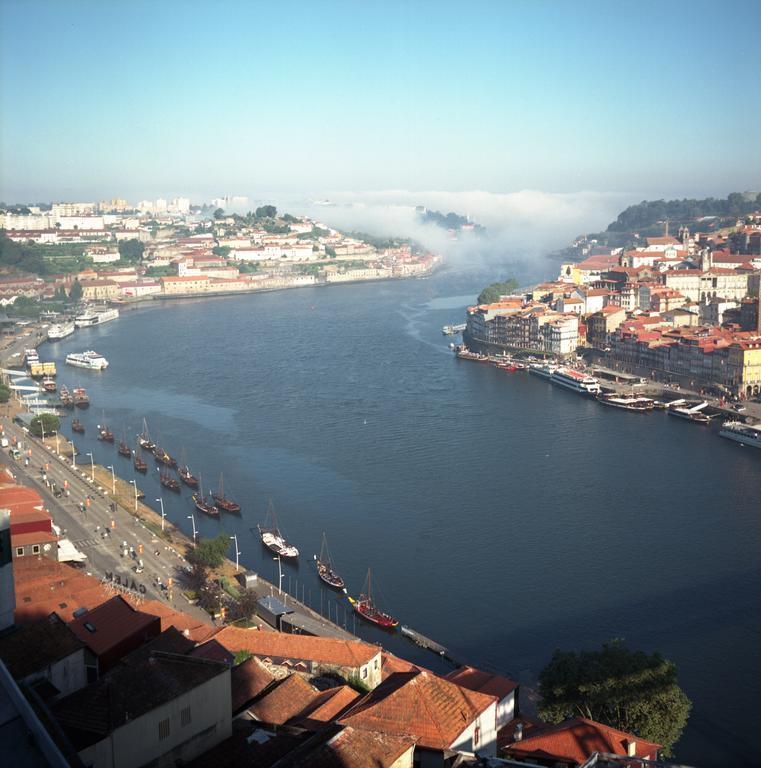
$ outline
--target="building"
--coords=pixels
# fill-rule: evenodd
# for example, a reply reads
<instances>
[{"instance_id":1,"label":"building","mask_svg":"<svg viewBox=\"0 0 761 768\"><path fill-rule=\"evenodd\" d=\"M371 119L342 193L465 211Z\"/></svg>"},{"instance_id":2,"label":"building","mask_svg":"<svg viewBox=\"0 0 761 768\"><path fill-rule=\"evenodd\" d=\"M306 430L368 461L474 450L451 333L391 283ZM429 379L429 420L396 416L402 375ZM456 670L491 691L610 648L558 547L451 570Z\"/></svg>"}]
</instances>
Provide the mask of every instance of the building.
<instances>
[{"instance_id":1,"label":"building","mask_svg":"<svg viewBox=\"0 0 761 768\"><path fill-rule=\"evenodd\" d=\"M51 709L54 717L78 752L82 761L93 768L138 768L149 765L160 768L184 764L228 738L232 732L230 669L226 664L176 654L155 652L139 665L120 665L96 682L55 703Z\"/></svg>"},{"instance_id":2,"label":"building","mask_svg":"<svg viewBox=\"0 0 761 768\"><path fill-rule=\"evenodd\" d=\"M120 293L119 283L113 280L97 279L85 280L80 282L82 289L82 298L89 301L107 301L118 297Z\"/></svg>"},{"instance_id":3,"label":"building","mask_svg":"<svg viewBox=\"0 0 761 768\"><path fill-rule=\"evenodd\" d=\"M53 529L52 518L44 506L44 502L37 492L30 488L13 484L0 486L0 507L10 510L10 527L12 552L14 559L45 554L50 557L57 558L58 538Z\"/></svg>"},{"instance_id":4,"label":"building","mask_svg":"<svg viewBox=\"0 0 761 768\"><path fill-rule=\"evenodd\" d=\"M595 752L656 761L660 745L585 718L572 718L557 725L535 726L524 735L520 726L515 733L512 741L502 749L501 756L535 765L557 768L576 768L584 764Z\"/></svg>"},{"instance_id":5,"label":"building","mask_svg":"<svg viewBox=\"0 0 761 768\"><path fill-rule=\"evenodd\" d=\"M470 690L497 697L496 726L498 731L517 716L519 712L518 700L519 690L519 684L501 675L486 672L470 666L465 666L447 674L445 679Z\"/></svg>"},{"instance_id":6,"label":"building","mask_svg":"<svg viewBox=\"0 0 761 768\"><path fill-rule=\"evenodd\" d=\"M209 287L209 278L205 275L187 275L189 276L166 277L161 277L160 280L162 288L162 293L166 295L201 293L208 291Z\"/></svg>"},{"instance_id":7,"label":"building","mask_svg":"<svg viewBox=\"0 0 761 768\"><path fill-rule=\"evenodd\" d=\"M626 311L618 305L609 305L588 316L586 320L587 332L587 344L590 346L605 349L609 344L610 334L617 329L626 317Z\"/></svg>"}]
</instances>

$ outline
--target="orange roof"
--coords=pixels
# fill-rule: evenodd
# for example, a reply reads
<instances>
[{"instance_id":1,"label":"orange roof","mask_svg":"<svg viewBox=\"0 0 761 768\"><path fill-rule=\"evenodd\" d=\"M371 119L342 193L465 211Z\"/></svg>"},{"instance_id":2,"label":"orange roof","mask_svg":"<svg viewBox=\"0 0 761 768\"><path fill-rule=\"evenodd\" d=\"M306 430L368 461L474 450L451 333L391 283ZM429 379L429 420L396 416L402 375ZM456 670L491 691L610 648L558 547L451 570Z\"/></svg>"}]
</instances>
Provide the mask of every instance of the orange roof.
<instances>
[{"instance_id":1,"label":"orange roof","mask_svg":"<svg viewBox=\"0 0 761 768\"><path fill-rule=\"evenodd\" d=\"M269 724L282 725L292 718L306 710L318 696L318 691L297 674L292 674L277 686L249 707L248 711L252 713L256 719Z\"/></svg>"},{"instance_id":2,"label":"orange roof","mask_svg":"<svg viewBox=\"0 0 761 768\"><path fill-rule=\"evenodd\" d=\"M14 534L11 535L11 542L13 547L20 546L25 546L28 544L41 544L58 541L58 536L51 532L30 532Z\"/></svg>"},{"instance_id":3,"label":"orange roof","mask_svg":"<svg viewBox=\"0 0 761 768\"><path fill-rule=\"evenodd\" d=\"M647 237L646 240L648 246L657 245L681 245L681 243L675 238L671 236L662 236L660 237Z\"/></svg>"},{"instance_id":4,"label":"orange roof","mask_svg":"<svg viewBox=\"0 0 761 768\"><path fill-rule=\"evenodd\" d=\"M231 677L232 711L236 712L261 693L274 681L274 677L257 658L250 658L231 669Z\"/></svg>"},{"instance_id":5,"label":"orange roof","mask_svg":"<svg viewBox=\"0 0 761 768\"><path fill-rule=\"evenodd\" d=\"M518 683L500 675L489 673L470 666L464 666L446 675L446 679L470 690L493 695L501 700L511 693L518 687Z\"/></svg>"},{"instance_id":6,"label":"orange roof","mask_svg":"<svg viewBox=\"0 0 761 768\"><path fill-rule=\"evenodd\" d=\"M301 714L290 724L309 729L313 729L333 721L339 717L360 698L360 694L345 684L322 692L318 696L313 702L312 708Z\"/></svg>"},{"instance_id":7,"label":"orange roof","mask_svg":"<svg viewBox=\"0 0 761 768\"><path fill-rule=\"evenodd\" d=\"M657 751L662 746L585 718L572 718L558 725L533 730L520 741L507 745L505 750L509 757L552 757L560 760L582 764L595 752L608 753L624 756L628 755L627 746L629 742L636 742L636 757L654 759Z\"/></svg>"},{"instance_id":8,"label":"orange roof","mask_svg":"<svg viewBox=\"0 0 761 768\"><path fill-rule=\"evenodd\" d=\"M330 638L261 631L228 626L219 631L213 638L231 652L246 650L256 656L285 659L300 659L351 667L358 667L367 663L381 653L378 647L359 641L349 641Z\"/></svg>"},{"instance_id":9,"label":"orange roof","mask_svg":"<svg viewBox=\"0 0 761 768\"><path fill-rule=\"evenodd\" d=\"M69 623L71 629L95 654L99 656L113 649L125 640L141 633L147 636L159 634L159 622L157 617L138 611L118 594L110 600L86 612ZM151 625L156 625L152 631Z\"/></svg>"},{"instance_id":10,"label":"orange roof","mask_svg":"<svg viewBox=\"0 0 761 768\"><path fill-rule=\"evenodd\" d=\"M398 735L413 735L421 747L436 749L449 749L476 717L496 702L496 697L469 690L426 671L417 671L393 674L367 695L340 720L341 724L363 727L373 730Z\"/></svg>"}]
</instances>

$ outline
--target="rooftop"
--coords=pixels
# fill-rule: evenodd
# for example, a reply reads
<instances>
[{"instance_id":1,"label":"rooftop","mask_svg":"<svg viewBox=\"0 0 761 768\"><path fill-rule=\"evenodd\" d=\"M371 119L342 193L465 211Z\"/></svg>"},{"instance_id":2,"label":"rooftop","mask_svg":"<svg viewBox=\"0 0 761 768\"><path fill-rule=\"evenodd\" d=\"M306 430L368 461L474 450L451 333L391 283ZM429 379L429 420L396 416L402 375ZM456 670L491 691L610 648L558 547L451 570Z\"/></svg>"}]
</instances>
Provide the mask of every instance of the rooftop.
<instances>
[{"instance_id":1,"label":"rooftop","mask_svg":"<svg viewBox=\"0 0 761 768\"><path fill-rule=\"evenodd\" d=\"M518 687L518 683L501 675L489 673L470 666L464 666L446 675L446 679L456 684L474 691L495 696L500 700L511 693Z\"/></svg>"}]
</instances>

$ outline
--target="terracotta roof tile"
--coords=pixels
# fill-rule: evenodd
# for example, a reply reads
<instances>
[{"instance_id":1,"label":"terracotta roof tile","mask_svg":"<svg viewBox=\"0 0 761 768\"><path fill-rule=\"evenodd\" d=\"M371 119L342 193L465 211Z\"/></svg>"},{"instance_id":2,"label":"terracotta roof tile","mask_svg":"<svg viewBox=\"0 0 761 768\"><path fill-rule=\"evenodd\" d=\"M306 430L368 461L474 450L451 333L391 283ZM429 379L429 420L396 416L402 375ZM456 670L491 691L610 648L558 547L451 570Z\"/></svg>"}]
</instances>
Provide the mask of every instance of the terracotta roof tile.
<instances>
[{"instance_id":1,"label":"terracotta roof tile","mask_svg":"<svg viewBox=\"0 0 761 768\"><path fill-rule=\"evenodd\" d=\"M232 713L237 712L262 693L272 684L275 678L257 658L250 658L231 669Z\"/></svg>"},{"instance_id":2,"label":"terracotta roof tile","mask_svg":"<svg viewBox=\"0 0 761 768\"><path fill-rule=\"evenodd\" d=\"M306 713L299 716L288 724L310 729L318 728L337 719L360 698L360 694L345 684L322 692L318 696L313 702L312 706Z\"/></svg>"},{"instance_id":3,"label":"terracotta roof tile","mask_svg":"<svg viewBox=\"0 0 761 768\"><path fill-rule=\"evenodd\" d=\"M512 692L518 687L518 683L501 675L489 673L470 666L464 666L446 675L445 679L473 691L493 695L501 700Z\"/></svg>"},{"instance_id":4,"label":"terracotta roof tile","mask_svg":"<svg viewBox=\"0 0 761 768\"><path fill-rule=\"evenodd\" d=\"M318 696L318 691L297 674L292 674L246 709L258 720L273 725L281 725L307 711Z\"/></svg>"}]
</instances>

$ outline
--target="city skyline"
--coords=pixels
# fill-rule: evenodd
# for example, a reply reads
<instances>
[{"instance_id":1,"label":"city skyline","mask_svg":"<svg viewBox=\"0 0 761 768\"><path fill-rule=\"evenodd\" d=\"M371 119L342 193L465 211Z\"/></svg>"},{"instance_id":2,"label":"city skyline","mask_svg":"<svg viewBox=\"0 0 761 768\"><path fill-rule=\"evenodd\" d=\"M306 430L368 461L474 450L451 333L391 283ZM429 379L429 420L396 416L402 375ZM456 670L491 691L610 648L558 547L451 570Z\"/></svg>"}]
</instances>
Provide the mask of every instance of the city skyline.
<instances>
[{"instance_id":1,"label":"city skyline","mask_svg":"<svg viewBox=\"0 0 761 768\"><path fill-rule=\"evenodd\" d=\"M582 3L480 3L470 6L390 3L370 8L341 3L266 5L226 3L211 9L196 3L124 4L10 2L2 7L2 197L6 202L114 197L137 199L186 195L195 201L225 194L317 197L378 191L509 194L531 189L560 195L596 191L629 201L645 197L717 196L758 187L760 104L743 96L754 91L753 28L761 13L755 2L730 2L722 11L733 32L706 39L705 29L715 29L715 7L706 3Z\"/></svg>"}]
</instances>

